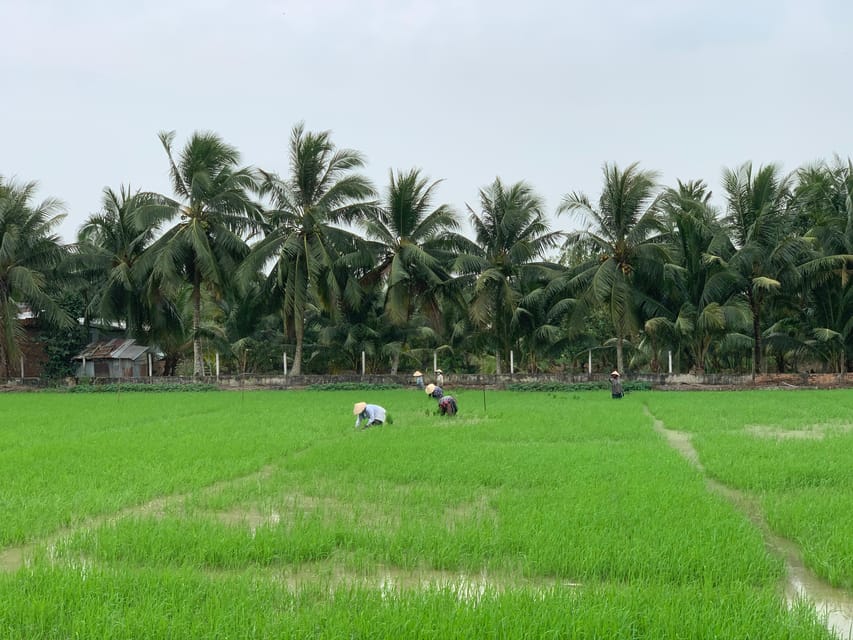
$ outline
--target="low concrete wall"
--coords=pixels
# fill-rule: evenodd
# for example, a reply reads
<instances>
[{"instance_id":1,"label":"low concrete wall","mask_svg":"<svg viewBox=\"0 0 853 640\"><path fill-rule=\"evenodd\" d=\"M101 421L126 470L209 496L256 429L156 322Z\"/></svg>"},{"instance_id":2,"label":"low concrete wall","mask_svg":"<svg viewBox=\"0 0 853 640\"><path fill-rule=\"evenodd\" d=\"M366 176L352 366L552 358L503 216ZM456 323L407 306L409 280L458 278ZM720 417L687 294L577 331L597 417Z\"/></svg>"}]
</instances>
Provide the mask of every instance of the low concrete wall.
<instances>
[{"instance_id":1,"label":"low concrete wall","mask_svg":"<svg viewBox=\"0 0 853 640\"><path fill-rule=\"evenodd\" d=\"M414 379L407 373L394 375L384 374L363 376L354 374L286 376L280 375L246 375L194 378L186 377L98 378L87 382L93 384L187 384L197 382L216 384L224 390L267 389L295 389L319 385L347 383L396 385L415 388ZM769 374L757 376L744 375L642 374L625 376L625 380L647 382L654 388L663 390L762 388L828 388L853 387L853 373L841 374ZM607 373L588 375L556 374L462 374L444 373L446 388L484 388L503 389L513 384L528 383L564 383L607 382ZM50 382L36 378L11 378L7 380L0 379L0 389L7 390L42 388L50 386ZM62 383L70 386L77 382L72 378ZM428 375L425 382L430 383L431 379Z\"/></svg>"},{"instance_id":2,"label":"low concrete wall","mask_svg":"<svg viewBox=\"0 0 853 640\"><path fill-rule=\"evenodd\" d=\"M792 387L831 388L853 386L853 374L805 374L770 374L758 376L754 379L749 375L642 374L627 376L625 380L646 382L658 389ZM369 375L346 374L338 375L268 376L251 375L219 377L218 384L221 388L235 390L251 388L264 388L277 389L304 388L317 385L349 383L360 384L397 384L401 386L415 388L414 379L408 374L393 374ZM607 382L609 375L605 373L589 375L555 374L461 374L445 373L444 386L450 388L490 388L503 389L513 384L554 382L567 384L593 382ZM202 378L204 382L217 383L216 378ZM428 384L431 380L428 375L424 381ZM163 382L169 379L159 378Z\"/></svg>"}]
</instances>

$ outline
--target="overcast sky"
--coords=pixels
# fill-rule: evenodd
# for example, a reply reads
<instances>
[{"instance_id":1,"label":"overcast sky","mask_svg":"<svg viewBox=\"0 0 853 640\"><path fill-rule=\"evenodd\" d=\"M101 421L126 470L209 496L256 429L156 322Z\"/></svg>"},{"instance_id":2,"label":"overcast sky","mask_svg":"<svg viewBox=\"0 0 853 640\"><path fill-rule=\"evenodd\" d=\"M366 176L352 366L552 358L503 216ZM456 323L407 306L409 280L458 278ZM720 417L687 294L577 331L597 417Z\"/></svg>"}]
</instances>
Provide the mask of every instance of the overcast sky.
<instances>
[{"instance_id":1,"label":"overcast sky","mask_svg":"<svg viewBox=\"0 0 853 640\"><path fill-rule=\"evenodd\" d=\"M367 174L383 192L390 170L418 167L434 179L445 179L437 196L463 213L466 203L477 206L478 190L499 176L506 183L527 179L554 212L563 194L576 190L598 199L603 163L639 164L659 172L663 184L702 177L718 193L722 167L777 162L787 171L824 158L853 155L852 4L847 0L553 0L431 0L144 0L0 0L2 94L0 98L0 175L39 182L38 198L57 197L66 203L68 215L59 232L71 242L80 224L100 207L101 189L129 183L135 188L168 193L167 162L156 132L175 129L179 148L194 130L213 130L241 151L243 163L286 173L289 130L301 119L309 130L331 130L334 143L361 151L368 158ZM554 217L555 228L578 226L571 219Z\"/></svg>"}]
</instances>

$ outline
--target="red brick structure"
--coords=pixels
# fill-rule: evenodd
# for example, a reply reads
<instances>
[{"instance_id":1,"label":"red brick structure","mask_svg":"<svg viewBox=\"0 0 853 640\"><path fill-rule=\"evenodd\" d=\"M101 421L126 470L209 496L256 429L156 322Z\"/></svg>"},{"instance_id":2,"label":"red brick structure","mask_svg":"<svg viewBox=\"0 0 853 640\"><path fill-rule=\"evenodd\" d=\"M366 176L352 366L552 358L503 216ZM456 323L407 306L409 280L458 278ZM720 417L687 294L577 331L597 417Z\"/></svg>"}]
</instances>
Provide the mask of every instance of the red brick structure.
<instances>
[{"instance_id":1,"label":"red brick structure","mask_svg":"<svg viewBox=\"0 0 853 640\"><path fill-rule=\"evenodd\" d=\"M25 331L25 336L20 346L23 359L23 376L21 376L21 362L9 362L9 377L16 378L22 377L27 378L36 378L41 377L44 366L48 359L44 348L44 344L41 340L41 332L37 325L36 318L27 318L20 321L21 325Z\"/></svg>"}]
</instances>

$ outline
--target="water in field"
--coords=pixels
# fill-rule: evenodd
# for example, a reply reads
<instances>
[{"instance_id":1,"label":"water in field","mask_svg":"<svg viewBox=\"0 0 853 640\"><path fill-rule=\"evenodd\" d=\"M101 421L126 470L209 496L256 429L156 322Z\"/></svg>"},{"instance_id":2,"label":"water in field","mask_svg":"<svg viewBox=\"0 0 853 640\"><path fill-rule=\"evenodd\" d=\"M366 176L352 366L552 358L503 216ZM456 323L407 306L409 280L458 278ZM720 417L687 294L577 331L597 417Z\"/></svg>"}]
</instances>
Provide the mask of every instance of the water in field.
<instances>
[{"instance_id":1,"label":"water in field","mask_svg":"<svg viewBox=\"0 0 853 640\"><path fill-rule=\"evenodd\" d=\"M802 598L813 602L818 613L826 617L826 624L840 639L847 640L853 637L853 600L850 596L819 581L815 581L810 571L802 566L793 566L788 562L788 581L786 593L789 603L793 604Z\"/></svg>"},{"instance_id":2,"label":"water in field","mask_svg":"<svg viewBox=\"0 0 853 640\"><path fill-rule=\"evenodd\" d=\"M579 588L582 584L570 581L544 577L526 577L514 574L493 574L486 572L476 574L428 569L405 570L400 568L383 566L372 567L367 573L345 568L333 561L312 563L283 571L273 571L270 577L286 584L294 590L305 584L326 583L330 589L356 585L377 588L385 598L391 598L406 590L436 590L447 589L456 595L459 600L479 601L486 593L499 593L509 589L521 588L543 592L558 588Z\"/></svg>"},{"instance_id":3,"label":"water in field","mask_svg":"<svg viewBox=\"0 0 853 640\"><path fill-rule=\"evenodd\" d=\"M813 603L817 612L824 617L828 628L841 640L853 640L853 595L831 586L809 570L803 563L797 545L773 533L765 521L758 503L746 494L709 478L705 480L710 489L726 497L754 523L761 531L768 549L785 560L786 572L785 595L790 605L805 600ZM666 428L661 421L655 420L655 430L665 437L670 446L681 454L698 470L704 472L698 453L692 444L689 434ZM808 431L807 436L799 435L789 437L822 437L822 433L816 430L817 436ZM786 437L773 432L771 437ZM768 436L762 432L761 436Z\"/></svg>"},{"instance_id":4,"label":"water in field","mask_svg":"<svg viewBox=\"0 0 853 640\"><path fill-rule=\"evenodd\" d=\"M68 537L77 531L95 528L102 525L119 521L123 518L136 515L158 516L163 514L166 509L182 503L187 496L178 494L156 498L146 503L126 508L116 513L91 518L73 527L64 528L57 531L47 538L41 540L39 544L46 544L50 547L60 540ZM0 549L0 572L13 572L24 566L37 547L36 543L29 543ZM240 478L214 483L208 487L207 491L214 493L223 487L229 486L241 482L254 482L268 477L272 472L272 467L265 467L259 471L252 473Z\"/></svg>"},{"instance_id":5,"label":"water in field","mask_svg":"<svg viewBox=\"0 0 853 640\"><path fill-rule=\"evenodd\" d=\"M25 557L31 553L34 548L30 546L18 546L0 550L0 571L7 572L11 572L20 568L24 563Z\"/></svg>"},{"instance_id":6,"label":"water in field","mask_svg":"<svg viewBox=\"0 0 853 640\"><path fill-rule=\"evenodd\" d=\"M375 586L387 598L402 589L451 589L460 600L478 600L488 593L518 586L533 589L575 588L577 584L545 578L529 579L516 575L472 574L436 571L404 571L396 568L371 566L363 571L344 568L331 561L328 565L314 563L288 571L278 571L269 577L296 587L325 580L331 586L351 584ZM840 639L853 639L853 596L826 584L804 566L795 545L773 534L764 521L758 504L748 496L708 479L708 488L727 497L760 528L769 549L785 560L786 572L785 596L792 605L802 600L813 603L819 614L825 616L826 624ZM228 524L245 524L253 532L261 527L274 526L287 521L289 505L299 505L303 510L336 511L345 510L346 506L330 498L318 498L295 493L280 511L250 508L209 514ZM158 498L104 517L94 518L78 524L75 529L61 531L40 542L48 545L78 529L90 528L129 516L141 515L154 517L180 507L186 496L180 494ZM669 443L698 469L704 471L700 459L687 434L667 429L657 420L654 426ZM0 550L0 571L14 571L23 566L35 549L35 545L23 545L18 547ZM252 482L269 477L271 472L268 468L257 473L209 486L212 493L233 483ZM476 502L465 506L461 514L448 513L448 522L452 523L456 515L465 516L472 512L484 512L488 507L488 501ZM757 437L789 437L785 434L755 428Z\"/></svg>"}]
</instances>

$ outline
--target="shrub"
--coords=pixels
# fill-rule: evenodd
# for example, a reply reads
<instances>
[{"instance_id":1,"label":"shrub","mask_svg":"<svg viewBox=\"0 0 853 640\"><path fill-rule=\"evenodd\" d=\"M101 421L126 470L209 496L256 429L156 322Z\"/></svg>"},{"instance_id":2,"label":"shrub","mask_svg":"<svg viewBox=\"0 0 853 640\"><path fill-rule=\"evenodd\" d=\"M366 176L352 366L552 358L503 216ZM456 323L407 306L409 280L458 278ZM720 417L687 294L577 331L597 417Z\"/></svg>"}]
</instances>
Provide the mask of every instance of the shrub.
<instances>
[{"instance_id":1,"label":"shrub","mask_svg":"<svg viewBox=\"0 0 853 640\"><path fill-rule=\"evenodd\" d=\"M392 383L378 383L350 382L342 382L338 383L326 383L310 385L307 389L318 391L361 391L392 390L404 388L403 385Z\"/></svg>"},{"instance_id":2,"label":"shrub","mask_svg":"<svg viewBox=\"0 0 853 640\"><path fill-rule=\"evenodd\" d=\"M564 392L593 391L610 390L609 382L605 381L597 381L573 383L567 383L552 381L542 381L540 382L534 382L516 383L508 385L507 389L511 391L536 392ZM623 381L623 388L624 392L645 391L651 390L651 384L643 381Z\"/></svg>"},{"instance_id":3,"label":"shrub","mask_svg":"<svg viewBox=\"0 0 853 640\"><path fill-rule=\"evenodd\" d=\"M178 384L170 383L153 383L149 384L139 383L134 383L122 384L118 383L100 384L79 384L66 390L70 393L106 393L129 392L184 392L215 391L219 388L215 385L195 382L195 383Z\"/></svg>"}]
</instances>

